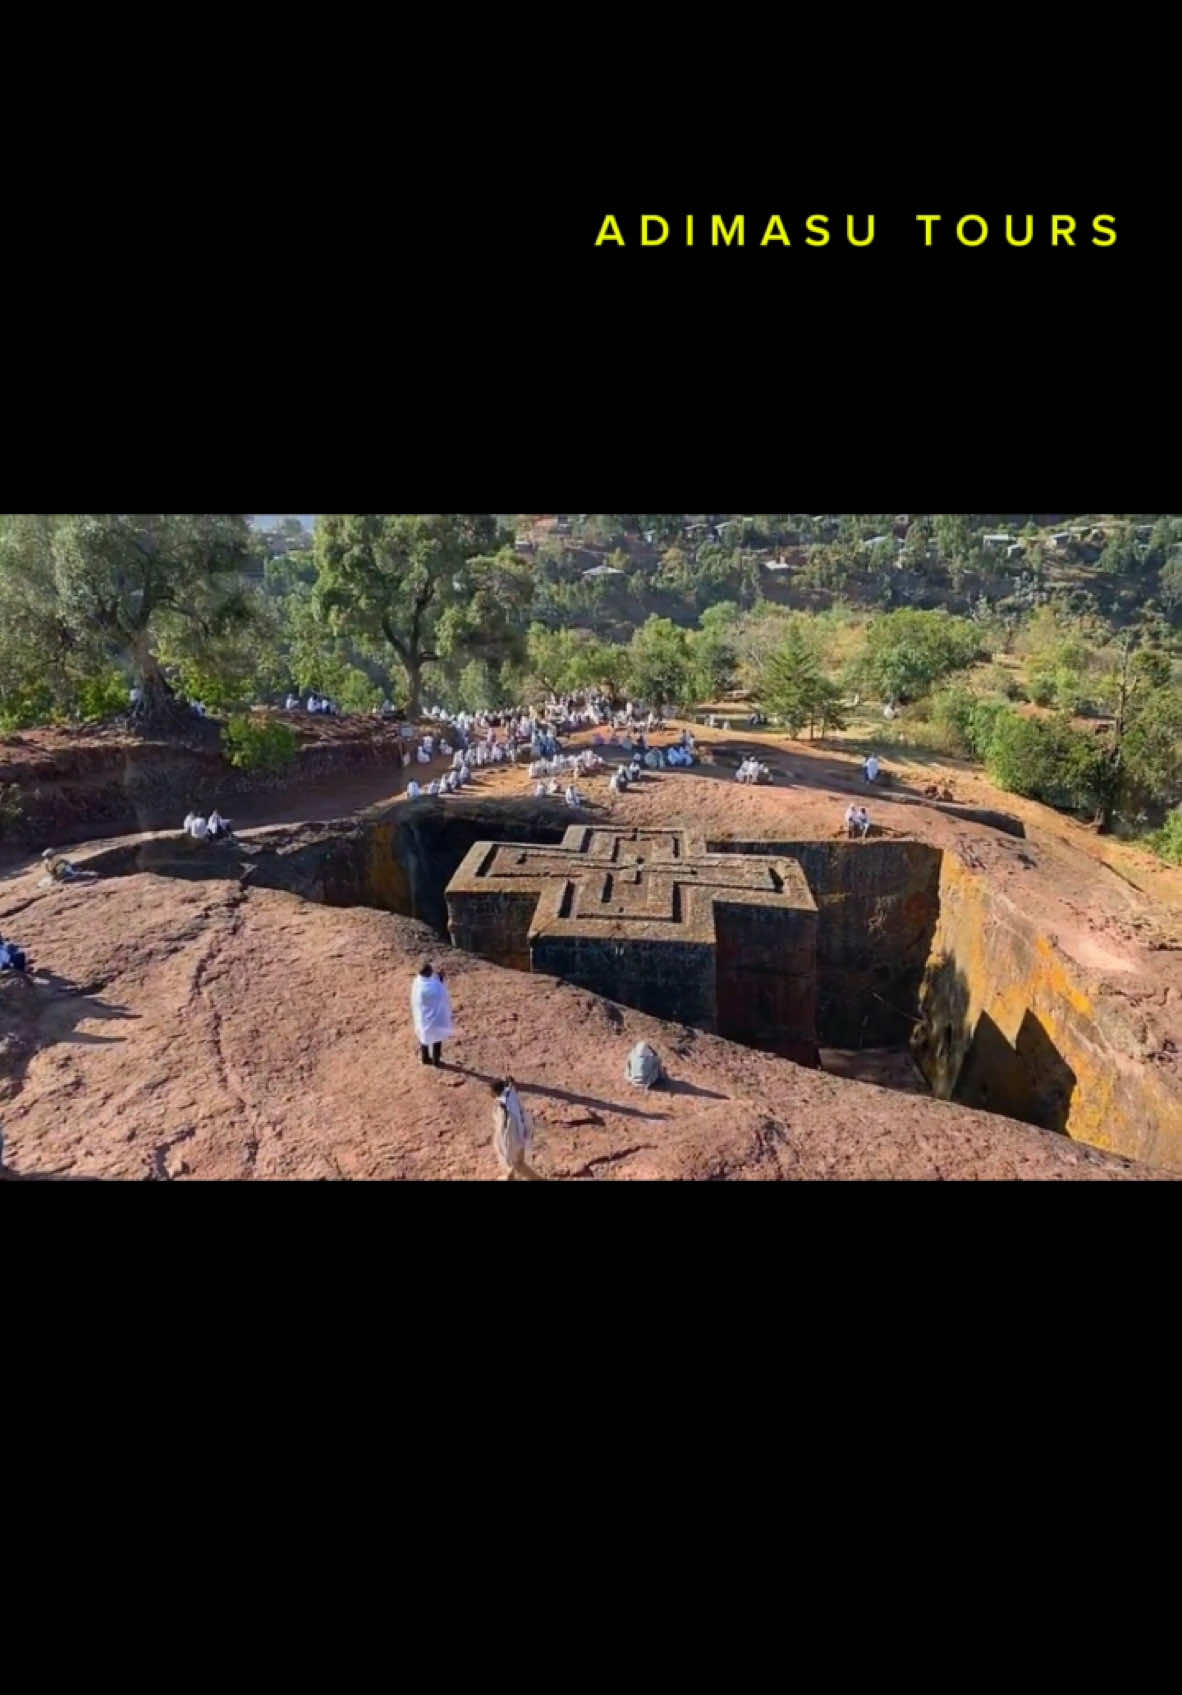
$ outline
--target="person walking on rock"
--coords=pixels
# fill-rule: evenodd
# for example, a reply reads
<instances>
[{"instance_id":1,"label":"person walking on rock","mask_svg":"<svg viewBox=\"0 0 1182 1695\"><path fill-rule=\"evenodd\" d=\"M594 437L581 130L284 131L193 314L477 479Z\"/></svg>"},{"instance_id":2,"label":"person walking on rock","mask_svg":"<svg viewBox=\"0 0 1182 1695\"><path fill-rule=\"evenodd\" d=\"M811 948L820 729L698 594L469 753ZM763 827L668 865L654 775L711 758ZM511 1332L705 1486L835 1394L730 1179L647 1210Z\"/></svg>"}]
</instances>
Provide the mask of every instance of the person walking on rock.
<instances>
[{"instance_id":1,"label":"person walking on rock","mask_svg":"<svg viewBox=\"0 0 1182 1695\"><path fill-rule=\"evenodd\" d=\"M441 1045L454 1034L450 996L441 974L437 974L430 962L424 962L413 980L411 992L411 1005L416 1034L420 1047L420 1059L423 1064L432 1063L437 1067L441 1065Z\"/></svg>"},{"instance_id":2,"label":"person walking on rock","mask_svg":"<svg viewBox=\"0 0 1182 1695\"><path fill-rule=\"evenodd\" d=\"M502 1180L532 1180L538 1176L525 1161L532 1142L532 1125L518 1095L512 1077L492 1082L491 1091L494 1098L493 1115L493 1145L500 1167Z\"/></svg>"}]
</instances>

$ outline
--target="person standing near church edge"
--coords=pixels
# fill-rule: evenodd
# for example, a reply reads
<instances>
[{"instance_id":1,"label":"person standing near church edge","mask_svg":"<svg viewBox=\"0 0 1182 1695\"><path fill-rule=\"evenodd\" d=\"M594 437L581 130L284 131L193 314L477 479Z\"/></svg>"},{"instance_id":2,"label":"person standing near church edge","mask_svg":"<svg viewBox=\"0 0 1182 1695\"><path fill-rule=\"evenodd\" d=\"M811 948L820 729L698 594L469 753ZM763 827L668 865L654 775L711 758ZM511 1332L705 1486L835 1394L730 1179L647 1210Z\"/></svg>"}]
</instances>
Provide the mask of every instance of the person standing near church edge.
<instances>
[{"instance_id":1,"label":"person standing near church edge","mask_svg":"<svg viewBox=\"0 0 1182 1695\"><path fill-rule=\"evenodd\" d=\"M441 1043L452 1036L454 1031L450 996L441 974L437 974L430 962L423 962L413 981L411 991L411 1005L416 1034L420 1047L420 1059L423 1064L432 1063L437 1067L441 1065Z\"/></svg>"}]
</instances>

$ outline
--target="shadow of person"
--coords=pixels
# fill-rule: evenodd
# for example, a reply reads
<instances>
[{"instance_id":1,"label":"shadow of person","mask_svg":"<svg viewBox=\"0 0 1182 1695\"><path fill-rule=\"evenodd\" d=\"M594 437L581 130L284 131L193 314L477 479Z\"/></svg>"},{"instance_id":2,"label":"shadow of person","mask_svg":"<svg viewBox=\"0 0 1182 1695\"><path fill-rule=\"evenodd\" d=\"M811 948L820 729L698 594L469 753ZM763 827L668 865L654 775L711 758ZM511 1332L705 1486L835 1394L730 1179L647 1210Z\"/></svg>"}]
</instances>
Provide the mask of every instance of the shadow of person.
<instances>
[{"instance_id":1,"label":"shadow of person","mask_svg":"<svg viewBox=\"0 0 1182 1695\"><path fill-rule=\"evenodd\" d=\"M661 1087L661 1092L670 1095L686 1095L721 1100L727 1100L731 1097L723 1093L698 1086L683 1080L666 1079Z\"/></svg>"},{"instance_id":2,"label":"shadow of person","mask_svg":"<svg viewBox=\"0 0 1182 1695\"><path fill-rule=\"evenodd\" d=\"M514 1082L519 1093L523 1095L527 1093L557 1100L573 1105L584 1106L629 1117L653 1120L665 1120L670 1114L658 1112L647 1112L615 1102L546 1086L535 1082L525 1082L515 1077ZM498 1080L495 1076L453 1063L449 1068L484 1082L491 1083Z\"/></svg>"}]
</instances>

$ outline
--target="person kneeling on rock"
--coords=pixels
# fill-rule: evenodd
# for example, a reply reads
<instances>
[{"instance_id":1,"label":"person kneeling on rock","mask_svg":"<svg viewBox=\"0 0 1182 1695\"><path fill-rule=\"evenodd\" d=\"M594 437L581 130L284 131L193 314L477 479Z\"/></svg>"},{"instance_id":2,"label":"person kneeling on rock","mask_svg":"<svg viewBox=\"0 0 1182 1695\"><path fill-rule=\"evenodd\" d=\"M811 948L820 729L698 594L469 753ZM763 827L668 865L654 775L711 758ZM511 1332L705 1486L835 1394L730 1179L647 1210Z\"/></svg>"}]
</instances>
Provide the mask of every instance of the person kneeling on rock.
<instances>
[{"instance_id":1,"label":"person kneeling on rock","mask_svg":"<svg viewBox=\"0 0 1182 1695\"><path fill-rule=\"evenodd\" d=\"M64 882L77 880L79 874L75 866L66 858L58 854L51 847L42 852L41 858L50 877L56 882Z\"/></svg>"},{"instance_id":2,"label":"person kneeling on rock","mask_svg":"<svg viewBox=\"0 0 1182 1695\"><path fill-rule=\"evenodd\" d=\"M657 1085L664 1078L664 1071L659 1057L654 1049L647 1043L641 1042L636 1044L629 1054L626 1066L626 1077L628 1082L647 1090Z\"/></svg>"}]
</instances>

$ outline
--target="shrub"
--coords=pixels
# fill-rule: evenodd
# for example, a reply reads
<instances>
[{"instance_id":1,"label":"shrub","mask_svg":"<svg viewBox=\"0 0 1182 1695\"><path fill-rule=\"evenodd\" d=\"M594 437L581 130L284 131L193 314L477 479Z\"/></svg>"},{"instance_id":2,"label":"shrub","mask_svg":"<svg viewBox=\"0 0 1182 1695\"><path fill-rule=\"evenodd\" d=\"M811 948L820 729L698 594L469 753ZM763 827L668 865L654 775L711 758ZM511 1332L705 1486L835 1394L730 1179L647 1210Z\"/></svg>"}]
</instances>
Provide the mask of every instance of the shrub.
<instances>
[{"instance_id":1,"label":"shrub","mask_svg":"<svg viewBox=\"0 0 1182 1695\"><path fill-rule=\"evenodd\" d=\"M882 725L881 731L876 728L874 740L884 746L895 747L901 750L919 750L945 756L956 756L964 751L959 738L946 726L907 716Z\"/></svg>"},{"instance_id":2,"label":"shrub","mask_svg":"<svg viewBox=\"0 0 1182 1695\"><path fill-rule=\"evenodd\" d=\"M347 713L365 713L380 705L385 697L385 691L371 680L368 675L356 667L350 666L344 674L338 690L329 690L330 696L335 699L341 710Z\"/></svg>"},{"instance_id":3,"label":"shrub","mask_svg":"<svg viewBox=\"0 0 1182 1695\"><path fill-rule=\"evenodd\" d=\"M1029 697L1034 704L1044 707L1053 705L1056 692L1056 682L1053 670L1033 669L1029 672L1028 685Z\"/></svg>"},{"instance_id":4,"label":"shrub","mask_svg":"<svg viewBox=\"0 0 1182 1695\"><path fill-rule=\"evenodd\" d=\"M53 691L46 683L25 685L14 688L5 688L0 680L0 731L7 732L20 730L51 722L55 712L55 699Z\"/></svg>"},{"instance_id":5,"label":"shrub","mask_svg":"<svg viewBox=\"0 0 1182 1695\"><path fill-rule=\"evenodd\" d=\"M939 678L968 665L979 655L980 633L970 621L941 610L900 609L873 620L868 627L865 669L868 682L882 697L906 701L926 693Z\"/></svg>"},{"instance_id":6,"label":"shrub","mask_svg":"<svg viewBox=\"0 0 1182 1695\"><path fill-rule=\"evenodd\" d=\"M994 719L984 757L991 777L1004 789L1069 811L1091 808L1098 804L1102 783L1103 753L1095 747L1094 738L1074 730L1061 720L1026 718L1003 707Z\"/></svg>"},{"instance_id":7,"label":"shrub","mask_svg":"<svg viewBox=\"0 0 1182 1695\"><path fill-rule=\"evenodd\" d=\"M979 674L978 681L983 691L1012 701L1021 699L1023 694L1020 684L1010 669L998 663L992 663Z\"/></svg>"},{"instance_id":8,"label":"shrub","mask_svg":"<svg viewBox=\"0 0 1182 1695\"><path fill-rule=\"evenodd\" d=\"M84 720L101 719L128 710L130 699L129 687L125 678L119 672L108 672L87 680L79 687L77 703L79 714Z\"/></svg>"},{"instance_id":9,"label":"shrub","mask_svg":"<svg viewBox=\"0 0 1182 1695\"><path fill-rule=\"evenodd\" d=\"M255 718L247 714L235 714L223 727L222 740L225 757L231 766L241 770L277 772L285 769L295 757L298 747L298 739L291 727L281 722Z\"/></svg>"},{"instance_id":10,"label":"shrub","mask_svg":"<svg viewBox=\"0 0 1182 1695\"><path fill-rule=\"evenodd\" d=\"M1173 809L1168 816L1163 827L1150 837L1150 843L1154 851L1163 859L1173 864L1182 865L1182 806Z\"/></svg>"},{"instance_id":11,"label":"shrub","mask_svg":"<svg viewBox=\"0 0 1182 1695\"><path fill-rule=\"evenodd\" d=\"M983 760L992 741L997 723L1004 717L1012 715L1008 706L1004 702L976 699L973 704L967 723L967 735L969 751L976 757Z\"/></svg>"},{"instance_id":12,"label":"shrub","mask_svg":"<svg viewBox=\"0 0 1182 1695\"><path fill-rule=\"evenodd\" d=\"M952 745L962 752L973 752L971 725L974 708L979 704L976 697L964 685L957 685L937 692L931 698L930 718L934 727L945 734Z\"/></svg>"}]
</instances>

